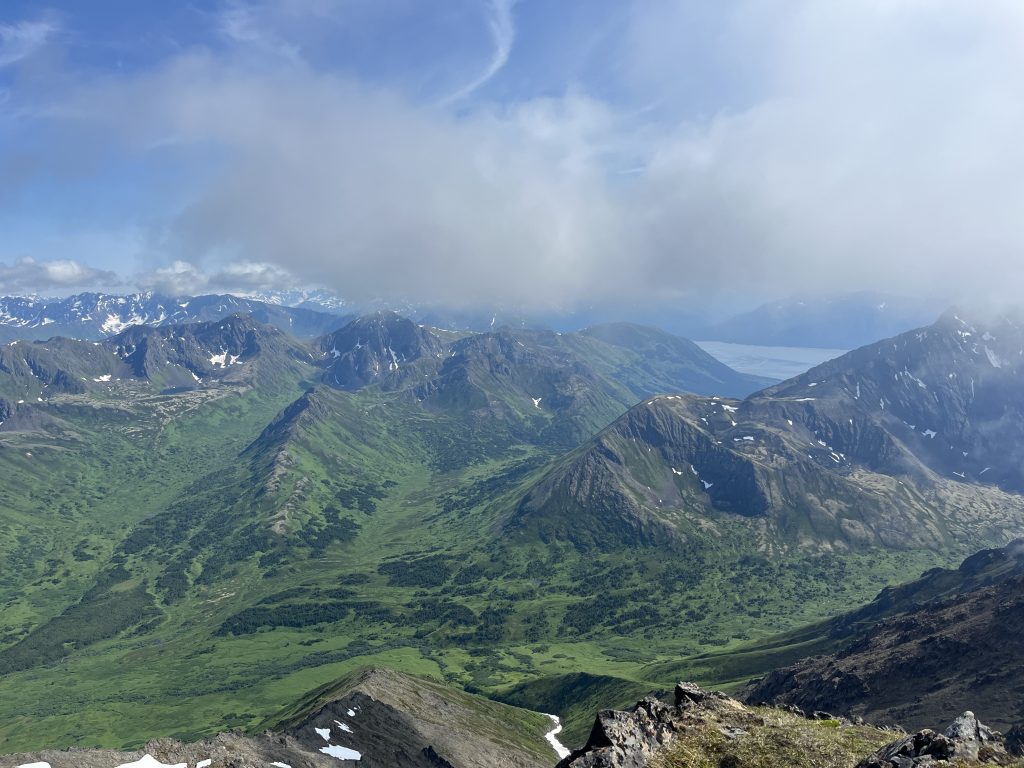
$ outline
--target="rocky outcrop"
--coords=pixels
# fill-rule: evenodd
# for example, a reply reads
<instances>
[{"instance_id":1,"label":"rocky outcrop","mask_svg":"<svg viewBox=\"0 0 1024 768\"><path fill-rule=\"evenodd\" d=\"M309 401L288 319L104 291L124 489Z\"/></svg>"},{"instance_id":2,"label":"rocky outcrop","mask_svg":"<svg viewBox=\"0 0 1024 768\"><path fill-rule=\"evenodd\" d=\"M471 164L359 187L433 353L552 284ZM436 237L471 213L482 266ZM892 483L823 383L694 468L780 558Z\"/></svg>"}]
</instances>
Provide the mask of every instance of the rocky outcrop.
<instances>
[{"instance_id":1,"label":"rocky outcrop","mask_svg":"<svg viewBox=\"0 0 1024 768\"><path fill-rule=\"evenodd\" d=\"M675 704L669 705L653 697L646 697L630 711L605 710L599 713L588 741L583 747L562 760L556 768L642 768L648 765L652 757L670 747L687 728L713 720L718 721L724 735L731 738L744 733L743 726L757 716L723 693L707 691L691 683L680 682L675 689Z\"/></svg>"},{"instance_id":2,"label":"rocky outcrop","mask_svg":"<svg viewBox=\"0 0 1024 768\"><path fill-rule=\"evenodd\" d=\"M648 696L629 711L601 711L585 746L561 761L556 768L680 768L684 766L815 766L871 768L912 768L950 764L1023 766L1004 745L1002 735L979 722L972 712L965 712L942 733L926 728L908 736L900 729L881 728L818 711L808 714L796 707L748 707L721 693L707 691L689 683L678 683L673 706Z\"/></svg>"},{"instance_id":3,"label":"rocky outcrop","mask_svg":"<svg viewBox=\"0 0 1024 768\"><path fill-rule=\"evenodd\" d=\"M979 722L972 712L968 711L959 717L941 734L927 728L899 739L881 749L858 764L857 768L914 768L918 766L932 766L939 763L970 762L997 765L1011 765L1014 761L1003 745L1001 735Z\"/></svg>"}]
</instances>

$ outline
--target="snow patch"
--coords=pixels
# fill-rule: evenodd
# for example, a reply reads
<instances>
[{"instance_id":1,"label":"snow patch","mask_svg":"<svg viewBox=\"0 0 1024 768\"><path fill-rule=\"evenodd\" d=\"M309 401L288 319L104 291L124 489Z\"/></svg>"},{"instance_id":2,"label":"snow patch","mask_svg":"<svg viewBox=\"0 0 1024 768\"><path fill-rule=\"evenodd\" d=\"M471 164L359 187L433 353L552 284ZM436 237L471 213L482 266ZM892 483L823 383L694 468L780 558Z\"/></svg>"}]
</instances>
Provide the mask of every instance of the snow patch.
<instances>
[{"instance_id":1,"label":"snow patch","mask_svg":"<svg viewBox=\"0 0 1024 768\"><path fill-rule=\"evenodd\" d=\"M335 725L341 730L348 733L353 733L353 732L350 726L337 720L334 720Z\"/></svg>"},{"instance_id":2,"label":"snow patch","mask_svg":"<svg viewBox=\"0 0 1024 768\"><path fill-rule=\"evenodd\" d=\"M329 728L315 728L314 729L318 735L320 735L325 741L330 742L331 737L331 733Z\"/></svg>"},{"instance_id":3,"label":"snow patch","mask_svg":"<svg viewBox=\"0 0 1024 768\"><path fill-rule=\"evenodd\" d=\"M127 327L127 324L123 322L120 318L113 314L108 314L107 318L101 325L101 329L104 333L111 334L116 334L123 330Z\"/></svg>"},{"instance_id":4,"label":"snow patch","mask_svg":"<svg viewBox=\"0 0 1024 768\"><path fill-rule=\"evenodd\" d=\"M923 435L931 439L934 439L938 433L936 431L929 429L923 430Z\"/></svg>"},{"instance_id":5,"label":"snow patch","mask_svg":"<svg viewBox=\"0 0 1024 768\"><path fill-rule=\"evenodd\" d=\"M992 350L988 346L984 346L984 351L989 362L994 368L1002 368L1005 362Z\"/></svg>"},{"instance_id":6,"label":"snow patch","mask_svg":"<svg viewBox=\"0 0 1024 768\"><path fill-rule=\"evenodd\" d=\"M15 767L18 768L51 768L51 765L47 762L35 762L33 763L23 764Z\"/></svg>"},{"instance_id":7,"label":"snow patch","mask_svg":"<svg viewBox=\"0 0 1024 768\"><path fill-rule=\"evenodd\" d=\"M361 753L357 751L341 746L329 745L319 750L321 752L341 760L352 760L357 761L361 759Z\"/></svg>"},{"instance_id":8,"label":"snow patch","mask_svg":"<svg viewBox=\"0 0 1024 768\"><path fill-rule=\"evenodd\" d=\"M112 377L111 374L107 374L97 377L93 378L93 381L98 383L105 382L110 382Z\"/></svg>"},{"instance_id":9,"label":"snow patch","mask_svg":"<svg viewBox=\"0 0 1024 768\"><path fill-rule=\"evenodd\" d=\"M285 763L281 762L272 762L271 765L275 768L291 768L291 766Z\"/></svg>"},{"instance_id":10,"label":"snow patch","mask_svg":"<svg viewBox=\"0 0 1024 768\"><path fill-rule=\"evenodd\" d=\"M572 753L558 740L557 736L562 730L562 726L558 717L554 715L547 715L555 725L554 729L545 735L546 740L551 744L559 759L565 759Z\"/></svg>"},{"instance_id":11,"label":"snow patch","mask_svg":"<svg viewBox=\"0 0 1024 768\"><path fill-rule=\"evenodd\" d=\"M540 402L542 401L542 397L535 398L531 397L531 399L535 408L539 409L540 407Z\"/></svg>"},{"instance_id":12,"label":"snow patch","mask_svg":"<svg viewBox=\"0 0 1024 768\"><path fill-rule=\"evenodd\" d=\"M166 764L157 760L147 753L144 757L137 761L120 765L116 768L188 768L187 763Z\"/></svg>"},{"instance_id":13,"label":"snow patch","mask_svg":"<svg viewBox=\"0 0 1024 768\"><path fill-rule=\"evenodd\" d=\"M197 762L196 768L209 768L212 764L212 759L207 759Z\"/></svg>"}]
</instances>

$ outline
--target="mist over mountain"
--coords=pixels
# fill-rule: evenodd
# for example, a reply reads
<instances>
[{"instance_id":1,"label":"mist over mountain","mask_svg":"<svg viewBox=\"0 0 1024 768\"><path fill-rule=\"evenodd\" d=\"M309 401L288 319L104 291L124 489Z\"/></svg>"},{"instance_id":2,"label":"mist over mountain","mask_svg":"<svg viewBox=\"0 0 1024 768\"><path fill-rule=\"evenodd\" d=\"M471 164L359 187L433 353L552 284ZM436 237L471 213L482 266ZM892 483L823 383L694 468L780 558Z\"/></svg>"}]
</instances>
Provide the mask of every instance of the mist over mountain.
<instances>
[{"instance_id":1,"label":"mist over mountain","mask_svg":"<svg viewBox=\"0 0 1024 768\"><path fill-rule=\"evenodd\" d=\"M861 292L850 294L796 297L766 304L695 331L692 336L696 338L755 345L852 349L932 323L941 311L942 304L933 300L914 299L880 293Z\"/></svg>"}]
</instances>

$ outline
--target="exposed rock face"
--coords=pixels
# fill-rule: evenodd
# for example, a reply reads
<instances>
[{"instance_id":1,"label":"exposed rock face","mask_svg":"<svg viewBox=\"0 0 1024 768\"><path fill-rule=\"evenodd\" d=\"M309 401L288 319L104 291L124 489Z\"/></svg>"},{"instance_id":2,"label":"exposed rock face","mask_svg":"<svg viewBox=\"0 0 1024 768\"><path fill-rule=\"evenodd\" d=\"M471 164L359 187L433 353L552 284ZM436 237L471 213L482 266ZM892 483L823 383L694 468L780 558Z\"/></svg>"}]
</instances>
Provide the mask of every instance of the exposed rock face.
<instances>
[{"instance_id":1,"label":"exposed rock face","mask_svg":"<svg viewBox=\"0 0 1024 768\"><path fill-rule=\"evenodd\" d=\"M743 720L756 717L737 702L720 693L706 691L693 684L681 682L675 688L675 705L671 706L653 697L646 697L629 712L606 710L599 713L588 741L582 748L560 762L556 768L643 768L649 764L652 757L674 743L687 725L702 721L710 713L728 713L736 723L729 726L734 735L742 732Z\"/></svg>"},{"instance_id":2,"label":"exposed rock face","mask_svg":"<svg viewBox=\"0 0 1024 768\"><path fill-rule=\"evenodd\" d=\"M698 536L688 523L699 516L712 524L722 513L756 520L750 527L766 533L776 545L839 551L871 547L947 549L970 541L1002 544L1019 533L1024 517L1022 457L1016 436L1024 426L1024 390L1019 386L1024 346L1024 321L1006 317L973 324L951 313L932 326L861 348L742 400L675 395L648 398L560 462L526 492L507 521L510 530L529 528L545 540L553 538L604 549Z\"/></svg>"},{"instance_id":3,"label":"exposed rock face","mask_svg":"<svg viewBox=\"0 0 1024 768\"><path fill-rule=\"evenodd\" d=\"M982 718L1000 729L1019 723L1019 694L1017 687L1024 668L1024 550L1020 541L1002 549L981 551L967 559L958 569L933 569L918 580L882 592L872 603L833 622L832 633L844 643L833 655L806 658L771 673L754 684L745 698L750 703L790 704L806 709L828 708L876 722L897 722L914 729L933 723L944 724L966 701L977 702Z\"/></svg>"},{"instance_id":4,"label":"exposed rock face","mask_svg":"<svg viewBox=\"0 0 1024 768\"><path fill-rule=\"evenodd\" d=\"M433 362L435 367L444 350L444 345L436 335L393 313L380 313L359 318L320 340L325 368L324 381L332 386L345 390L357 390L372 384L378 384L387 388L394 388L415 373L409 367L418 361Z\"/></svg>"},{"instance_id":5,"label":"exposed rock face","mask_svg":"<svg viewBox=\"0 0 1024 768\"><path fill-rule=\"evenodd\" d=\"M972 712L968 711L955 720L945 732L941 734L929 729L925 729L897 740L859 763L857 768L911 768L945 762L970 761L998 765L1010 765L1013 761L1003 745L999 734L978 721Z\"/></svg>"},{"instance_id":6,"label":"exposed rock face","mask_svg":"<svg viewBox=\"0 0 1024 768\"><path fill-rule=\"evenodd\" d=\"M1019 724L1010 728L1006 734L1004 744L1009 753L1016 756L1024 756L1024 725Z\"/></svg>"}]
</instances>

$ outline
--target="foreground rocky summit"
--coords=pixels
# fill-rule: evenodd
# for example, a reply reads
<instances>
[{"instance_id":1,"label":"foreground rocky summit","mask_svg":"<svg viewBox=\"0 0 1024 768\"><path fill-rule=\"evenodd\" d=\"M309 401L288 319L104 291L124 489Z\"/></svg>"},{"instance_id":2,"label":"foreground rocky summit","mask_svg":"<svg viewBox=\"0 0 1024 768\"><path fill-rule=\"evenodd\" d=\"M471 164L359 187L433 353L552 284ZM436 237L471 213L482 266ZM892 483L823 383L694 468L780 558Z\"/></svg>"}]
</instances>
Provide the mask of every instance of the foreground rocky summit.
<instances>
[{"instance_id":1,"label":"foreground rocky summit","mask_svg":"<svg viewBox=\"0 0 1024 768\"><path fill-rule=\"evenodd\" d=\"M893 742L858 764L858 768L911 768L945 762L952 763L1008 765L1020 764L1008 754L999 733L978 722L973 712L967 711L953 722L943 734L926 729Z\"/></svg>"},{"instance_id":2,"label":"foreground rocky summit","mask_svg":"<svg viewBox=\"0 0 1024 768\"><path fill-rule=\"evenodd\" d=\"M1023 766L1024 762L1009 755L1000 734L979 723L971 712L964 713L942 735L926 729L910 736L817 712L807 716L797 708L748 707L722 693L706 691L690 683L677 684L673 706L652 697L645 698L629 711L601 711L586 745L559 762L558 768L764 768L782 766L824 768L904 768L946 765L975 766L984 765Z\"/></svg>"}]
</instances>

